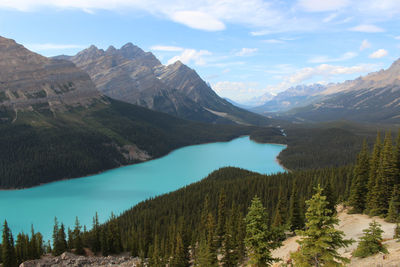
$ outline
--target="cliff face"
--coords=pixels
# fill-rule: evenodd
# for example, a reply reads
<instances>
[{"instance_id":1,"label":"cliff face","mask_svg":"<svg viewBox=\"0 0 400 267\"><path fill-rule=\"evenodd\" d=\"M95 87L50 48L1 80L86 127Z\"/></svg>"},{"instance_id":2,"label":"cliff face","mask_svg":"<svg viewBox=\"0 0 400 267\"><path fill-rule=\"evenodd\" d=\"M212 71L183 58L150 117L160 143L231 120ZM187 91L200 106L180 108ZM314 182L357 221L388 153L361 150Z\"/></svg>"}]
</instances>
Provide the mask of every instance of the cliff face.
<instances>
[{"instance_id":1,"label":"cliff face","mask_svg":"<svg viewBox=\"0 0 400 267\"><path fill-rule=\"evenodd\" d=\"M147 52L129 43L118 49L110 46L106 51L92 46L71 57L57 57L61 58L67 58L73 62L80 68L88 73L100 91L109 97L155 110L168 113L182 118L213 123L264 124L268 123L267 119L234 106L218 96L200 77L196 72L180 62L165 66L151 53Z\"/></svg>"},{"instance_id":2,"label":"cliff face","mask_svg":"<svg viewBox=\"0 0 400 267\"><path fill-rule=\"evenodd\" d=\"M100 99L101 95L96 89L88 74L79 69L71 62L64 60L50 59L32 52L10 39L0 37L0 106L6 107L15 110L33 110L37 108L41 109L45 108L53 111L61 109L65 109L69 106L73 106L88 105L94 101Z\"/></svg>"}]
</instances>

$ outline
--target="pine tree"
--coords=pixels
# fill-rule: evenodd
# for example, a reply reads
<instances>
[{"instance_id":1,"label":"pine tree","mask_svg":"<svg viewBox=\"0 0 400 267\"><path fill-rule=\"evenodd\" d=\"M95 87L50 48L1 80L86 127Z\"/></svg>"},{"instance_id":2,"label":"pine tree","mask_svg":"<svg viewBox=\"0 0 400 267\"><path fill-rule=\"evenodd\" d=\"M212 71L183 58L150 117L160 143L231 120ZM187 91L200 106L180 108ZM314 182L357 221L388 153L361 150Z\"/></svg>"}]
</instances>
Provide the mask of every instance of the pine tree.
<instances>
[{"instance_id":1,"label":"pine tree","mask_svg":"<svg viewBox=\"0 0 400 267\"><path fill-rule=\"evenodd\" d=\"M306 201L308 208L306 214L306 229L303 231L297 231L296 233L304 238L297 241L299 243L300 247L298 251L291 254L296 266L337 266L349 262L347 258L340 256L337 250L342 247L346 247L354 241L343 239L344 233L334 228L338 223L337 215L327 208L328 204L326 197L322 195L322 189L319 185L316 192L310 200Z\"/></svg>"},{"instance_id":2,"label":"pine tree","mask_svg":"<svg viewBox=\"0 0 400 267\"><path fill-rule=\"evenodd\" d=\"M395 184L400 184L400 130L399 130L396 142L396 144L394 152L394 161L396 165L397 173Z\"/></svg>"},{"instance_id":3,"label":"pine tree","mask_svg":"<svg viewBox=\"0 0 400 267\"><path fill-rule=\"evenodd\" d=\"M5 267L13 267L17 266L17 262L14 245L14 241L11 230L10 230L8 226L7 221L5 221L3 226L2 243L2 266Z\"/></svg>"},{"instance_id":4,"label":"pine tree","mask_svg":"<svg viewBox=\"0 0 400 267\"><path fill-rule=\"evenodd\" d=\"M268 217L262 204L259 198L256 195L253 199L247 215L245 219L246 223L246 233L245 244L248 251L249 263L256 267L261 266L268 266L279 259L277 259L272 257L271 252L274 249L280 246L281 242L276 240L274 234L268 226Z\"/></svg>"},{"instance_id":5,"label":"pine tree","mask_svg":"<svg viewBox=\"0 0 400 267\"><path fill-rule=\"evenodd\" d=\"M216 232L217 238L217 247L220 247L222 243L222 241L224 234L225 229L226 211L226 196L224 191L222 190L219 195L218 207L217 226Z\"/></svg>"},{"instance_id":6,"label":"pine tree","mask_svg":"<svg viewBox=\"0 0 400 267\"><path fill-rule=\"evenodd\" d=\"M184 267L188 266L187 256L186 253L182 238L180 233L178 231L176 238L176 242L174 254L171 263L170 261L170 266L173 267Z\"/></svg>"},{"instance_id":7,"label":"pine tree","mask_svg":"<svg viewBox=\"0 0 400 267\"><path fill-rule=\"evenodd\" d=\"M394 233L394 234L393 238L398 240L399 242L400 240L400 223L397 223L396 226Z\"/></svg>"},{"instance_id":8,"label":"pine tree","mask_svg":"<svg viewBox=\"0 0 400 267\"><path fill-rule=\"evenodd\" d=\"M222 252L223 256L222 261L222 266L227 267L237 266L238 262L238 245L236 242L237 229L236 228L237 222L234 220L236 219L235 212L235 206L234 204L231 210L230 209L230 214L228 220L226 220L223 242L223 247Z\"/></svg>"},{"instance_id":9,"label":"pine tree","mask_svg":"<svg viewBox=\"0 0 400 267\"><path fill-rule=\"evenodd\" d=\"M381 153L382 147L380 133L378 132L376 140L370 161L369 178L368 177L367 189L368 191L366 199L370 200L366 202L366 213L370 214L371 209L374 209L373 205L374 205L371 201L373 198L374 191L376 179L380 163L381 157Z\"/></svg>"},{"instance_id":10,"label":"pine tree","mask_svg":"<svg viewBox=\"0 0 400 267\"><path fill-rule=\"evenodd\" d=\"M75 222L75 227L73 233L73 246L75 250L75 253L79 255L84 255L85 253L84 248L83 250L83 245L81 231L81 227L77 216Z\"/></svg>"},{"instance_id":11,"label":"pine tree","mask_svg":"<svg viewBox=\"0 0 400 267\"><path fill-rule=\"evenodd\" d=\"M386 185L386 179L383 166L383 160L380 160L380 162L375 182L375 184L371 192L371 197L372 198L368 199L370 204L369 213L371 216L375 216L384 215L387 213L388 209L388 205L387 192L386 192L388 189Z\"/></svg>"},{"instance_id":12,"label":"pine tree","mask_svg":"<svg viewBox=\"0 0 400 267\"><path fill-rule=\"evenodd\" d=\"M350 191L349 203L352 207L352 213L362 213L366 208L366 196L368 192L367 186L369 177L370 170L369 165L370 164L369 159L368 147L366 141L364 140L362 151L359 153L356 164L354 170L354 174Z\"/></svg>"},{"instance_id":13,"label":"pine tree","mask_svg":"<svg viewBox=\"0 0 400 267\"><path fill-rule=\"evenodd\" d=\"M383 239L382 237L382 233L385 232L381 229L381 225L374 220L374 221L369 224L369 228L363 230L364 234L360 239L360 241L357 248L354 252L353 255L356 257L360 257L362 258L377 254L377 253L381 252L382 253L388 253L388 251L386 247L382 244Z\"/></svg>"},{"instance_id":14,"label":"pine tree","mask_svg":"<svg viewBox=\"0 0 400 267\"><path fill-rule=\"evenodd\" d=\"M122 246L120 230L115 216L112 212L108 225L107 230L108 231L107 236L107 241L109 252L110 253L120 253L122 250Z\"/></svg>"},{"instance_id":15,"label":"pine tree","mask_svg":"<svg viewBox=\"0 0 400 267\"><path fill-rule=\"evenodd\" d=\"M304 222L298 197L297 192L296 182L295 180L293 181L292 192L290 197L289 210L289 220L290 230L293 231L301 229L304 227Z\"/></svg>"},{"instance_id":16,"label":"pine tree","mask_svg":"<svg viewBox=\"0 0 400 267\"><path fill-rule=\"evenodd\" d=\"M93 237L91 247L93 252L96 253L100 251L101 249L101 243L100 238L101 234L100 229L98 215L97 211L93 219L93 227L92 229L93 233Z\"/></svg>"},{"instance_id":17,"label":"pine tree","mask_svg":"<svg viewBox=\"0 0 400 267\"><path fill-rule=\"evenodd\" d=\"M328 202L327 209L328 209L335 213L336 211L336 201L335 197L333 193L331 181L330 179L326 179L328 180L324 188L323 189L324 194L326 197L326 201Z\"/></svg>"},{"instance_id":18,"label":"pine tree","mask_svg":"<svg viewBox=\"0 0 400 267\"><path fill-rule=\"evenodd\" d=\"M386 218L387 221L392 223L400 221L400 185L395 185L393 189L393 190L390 202L389 203L389 207L388 214Z\"/></svg>"},{"instance_id":19,"label":"pine tree","mask_svg":"<svg viewBox=\"0 0 400 267\"><path fill-rule=\"evenodd\" d=\"M42 240L38 240L38 236L37 233L35 233L33 225L31 225L31 239L29 242L29 258L32 259L39 259L42 254L40 250Z\"/></svg>"},{"instance_id":20,"label":"pine tree","mask_svg":"<svg viewBox=\"0 0 400 267\"><path fill-rule=\"evenodd\" d=\"M202 267L212 267L217 266L217 265L214 259L214 255L211 254L210 251L209 245L206 239L202 238L199 243L198 246L195 259L195 266Z\"/></svg>"},{"instance_id":21,"label":"pine tree","mask_svg":"<svg viewBox=\"0 0 400 267\"><path fill-rule=\"evenodd\" d=\"M287 204L287 200L286 191L285 193L282 187L280 187L279 194L279 196L275 211L275 214L273 220L272 226L275 227L281 227L283 228L286 222L286 218L287 210L286 211Z\"/></svg>"}]
</instances>

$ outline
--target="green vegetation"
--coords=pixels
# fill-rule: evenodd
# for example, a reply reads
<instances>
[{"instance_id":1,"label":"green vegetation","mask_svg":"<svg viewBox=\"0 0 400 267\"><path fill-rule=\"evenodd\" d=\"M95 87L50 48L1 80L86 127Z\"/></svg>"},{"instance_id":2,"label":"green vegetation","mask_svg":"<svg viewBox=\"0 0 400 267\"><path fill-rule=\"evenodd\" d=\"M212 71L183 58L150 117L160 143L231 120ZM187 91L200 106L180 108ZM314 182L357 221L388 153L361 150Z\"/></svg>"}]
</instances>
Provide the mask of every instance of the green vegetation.
<instances>
[{"instance_id":1,"label":"green vegetation","mask_svg":"<svg viewBox=\"0 0 400 267\"><path fill-rule=\"evenodd\" d=\"M382 237L382 233L385 232L381 229L381 225L375 221L374 221L369 224L369 228L363 230L364 234L360 239L360 241L357 248L354 252L353 254L355 257L359 257L364 258L369 256L374 255L380 252L385 254L389 253L386 247L382 244L383 239Z\"/></svg>"},{"instance_id":2,"label":"green vegetation","mask_svg":"<svg viewBox=\"0 0 400 267\"><path fill-rule=\"evenodd\" d=\"M282 125L287 136L277 135L273 135L266 131L256 131L250 136L253 140L264 143L269 142L287 144L288 146L278 157L281 163L287 168L291 170L299 170L312 169L324 167L334 167L343 166L355 163L355 159L361 148L365 138L368 146L373 143L373 138L376 136L377 128L372 126L360 126L353 124L338 122L337 123L306 125Z\"/></svg>"},{"instance_id":3,"label":"green vegetation","mask_svg":"<svg viewBox=\"0 0 400 267\"><path fill-rule=\"evenodd\" d=\"M248 251L249 259L249 264L256 267L268 266L274 262L279 260L272 257L270 252L274 249L282 245L281 244L280 240L277 240L274 230L269 227L267 223L268 217L262 204L258 197L254 197L252 200L251 205L245 219L246 223L246 233L245 244Z\"/></svg>"},{"instance_id":4,"label":"green vegetation","mask_svg":"<svg viewBox=\"0 0 400 267\"><path fill-rule=\"evenodd\" d=\"M316 191L317 191L310 200L306 201L307 206L305 230L295 232L303 238L297 241L301 247L298 251L291 254L292 257L296 266L302 267L315 266L342 266L350 260L340 255L337 250L342 247L346 247L353 243L353 240L347 240L343 238L344 234L343 232L335 229L334 226L338 224L339 221L331 209L327 209L329 203L326 196L322 195L322 189L319 185Z\"/></svg>"},{"instance_id":5,"label":"green vegetation","mask_svg":"<svg viewBox=\"0 0 400 267\"><path fill-rule=\"evenodd\" d=\"M169 115L152 111L136 106L112 100L108 100L112 103L108 105L98 103L89 108L72 108L67 112L53 113L47 108L40 108L34 112L18 112L18 118L15 123L11 123L14 113L3 113L9 117L8 123L0 123L0 130L2 134L0 138L0 188L20 188L33 186L61 179L79 177L136 162L123 156L124 145L135 145L140 149L147 152L151 157L156 158L164 155L172 150L183 146L202 143L220 141L227 141L242 135L249 134L253 131L260 128L229 125L211 125L182 120ZM280 131L272 131L271 134L280 134Z\"/></svg>"}]
</instances>

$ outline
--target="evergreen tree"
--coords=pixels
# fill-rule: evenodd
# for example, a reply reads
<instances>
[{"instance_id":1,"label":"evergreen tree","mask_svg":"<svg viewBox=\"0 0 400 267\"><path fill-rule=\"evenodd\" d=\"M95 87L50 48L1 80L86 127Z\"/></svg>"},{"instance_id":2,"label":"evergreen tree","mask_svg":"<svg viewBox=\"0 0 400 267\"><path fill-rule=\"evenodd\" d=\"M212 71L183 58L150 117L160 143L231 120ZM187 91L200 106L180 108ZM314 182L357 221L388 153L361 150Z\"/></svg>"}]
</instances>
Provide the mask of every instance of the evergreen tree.
<instances>
[{"instance_id":1,"label":"evergreen tree","mask_svg":"<svg viewBox=\"0 0 400 267\"><path fill-rule=\"evenodd\" d=\"M382 253L388 253L388 251L386 247L382 244L383 239L382 237L382 233L385 232L381 229L381 225L375 221L374 221L369 224L369 228L363 230L364 234L360 239L360 241L357 248L354 252L353 255L356 257L360 257L362 258L377 254L377 253L381 252Z\"/></svg>"},{"instance_id":2,"label":"evergreen tree","mask_svg":"<svg viewBox=\"0 0 400 267\"><path fill-rule=\"evenodd\" d=\"M281 245L281 242L276 240L274 234L268 226L268 217L262 204L259 198L256 195L253 199L247 215L245 219L246 223L246 233L245 244L248 250L249 262L252 266L260 267L263 266L268 266L279 259L271 257L271 251Z\"/></svg>"},{"instance_id":3,"label":"evergreen tree","mask_svg":"<svg viewBox=\"0 0 400 267\"><path fill-rule=\"evenodd\" d=\"M151 257L149 260L150 260L150 266L159 267L165 266L166 265L162 263L161 258L160 246L159 245L158 236L156 233L153 243L153 249Z\"/></svg>"},{"instance_id":4,"label":"evergreen tree","mask_svg":"<svg viewBox=\"0 0 400 267\"><path fill-rule=\"evenodd\" d=\"M293 183L289 206L289 220L290 230L293 231L301 229L304 227L304 222L299 201L297 194L296 180L294 180Z\"/></svg>"},{"instance_id":5,"label":"evergreen tree","mask_svg":"<svg viewBox=\"0 0 400 267\"><path fill-rule=\"evenodd\" d=\"M107 241L109 253L119 253L123 250L122 246L121 237L119 226L116 220L116 216L112 213L108 224L107 231ZM146 242L147 244L150 242Z\"/></svg>"},{"instance_id":6,"label":"evergreen tree","mask_svg":"<svg viewBox=\"0 0 400 267\"><path fill-rule=\"evenodd\" d=\"M392 223L400 221L400 185L395 185L393 189L393 190L390 202L389 203L389 207L388 214L386 218L387 221Z\"/></svg>"},{"instance_id":7,"label":"evergreen tree","mask_svg":"<svg viewBox=\"0 0 400 267\"><path fill-rule=\"evenodd\" d=\"M397 223L396 226L393 238L398 240L399 242L400 240L400 223Z\"/></svg>"},{"instance_id":8,"label":"evergreen tree","mask_svg":"<svg viewBox=\"0 0 400 267\"><path fill-rule=\"evenodd\" d=\"M188 266L187 256L186 253L183 241L180 233L178 231L176 238L176 242L174 254L172 260L170 264L171 267L184 267Z\"/></svg>"},{"instance_id":9,"label":"evergreen tree","mask_svg":"<svg viewBox=\"0 0 400 267\"><path fill-rule=\"evenodd\" d=\"M285 193L282 187L280 187L279 194L279 196L275 211L275 214L273 220L272 226L275 227L281 227L283 228L286 222L286 217L287 211L286 206L287 208L287 200L286 191Z\"/></svg>"},{"instance_id":10,"label":"evergreen tree","mask_svg":"<svg viewBox=\"0 0 400 267\"><path fill-rule=\"evenodd\" d=\"M74 235L72 230L68 227L67 232L68 239L67 240L67 244L68 250L72 250L74 247Z\"/></svg>"},{"instance_id":11,"label":"evergreen tree","mask_svg":"<svg viewBox=\"0 0 400 267\"><path fill-rule=\"evenodd\" d=\"M237 241L236 237L238 229L237 228L236 216L235 211L235 206L234 204L231 210L230 209L230 214L228 220L226 220L223 243L222 256L223 254L222 262L222 266L227 267L237 266L239 257L238 256L238 244L235 242Z\"/></svg>"},{"instance_id":12,"label":"evergreen tree","mask_svg":"<svg viewBox=\"0 0 400 267\"><path fill-rule=\"evenodd\" d=\"M370 215L370 211L374 208L374 203L370 202L374 197L374 191L376 179L377 176L380 163L382 146L381 141L380 133L378 132L371 158L370 159L370 163L369 176L367 185L367 189L368 191L366 199L370 200L366 204L366 212Z\"/></svg>"},{"instance_id":13,"label":"evergreen tree","mask_svg":"<svg viewBox=\"0 0 400 267\"><path fill-rule=\"evenodd\" d=\"M225 229L226 211L226 196L224 191L222 190L219 195L218 207L217 226L216 232L217 236L217 247L220 247L222 243L222 241L224 234Z\"/></svg>"},{"instance_id":14,"label":"evergreen tree","mask_svg":"<svg viewBox=\"0 0 400 267\"><path fill-rule=\"evenodd\" d=\"M101 233L101 248L102 256L108 256L110 252L110 250L108 240L109 240L108 235L107 227L103 227ZM143 252L142 250L141 252Z\"/></svg>"},{"instance_id":15,"label":"evergreen tree","mask_svg":"<svg viewBox=\"0 0 400 267\"><path fill-rule=\"evenodd\" d=\"M394 161L396 165L397 173L395 184L400 184L400 130L399 130L396 142L396 144L394 152Z\"/></svg>"},{"instance_id":16,"label":"evergreen tree","mask_svg":"<svg viewBox=\"0 0 400 267\"><path fill-rule=\"evenodd\" d=\"M327 207L327 209L331 210L332 212L336 213L336 199L333 193L331 180L329 179L327 179L327 182L324 188L323 187L324 194L326 197L326 201L328 202Z\"/></svg>"},{"instance_id":17,"label":"evergreen tree","mask_svg":"<svg viewBox=\"0 0 400 267\"><path fill-rule=\"evenodd\" d=\"M350 191L349 203L352 207L352 213L363 213L366 207L366 196L368 192L367 186L370 172L369 168L370 162L367 143L364 139L362 151L358 155L356 164L354 170L354 174Z\"/></svg>"},{"instance_id":18,"label":"evergreen tree","mask_svg":"<svg viewBox=\"0 0 400 267\"><path fill-rule=\"evenodd\" d=\"M40 258L41 254L40 253L39 246L37 238L37 234L35 233L33 225L31 225L31 240L28 239L29 245L29 258L32 259L36 259Z\"/></svg>"},{"instance_id":19,"label":"evergreen tree","mask_svg":"<svg viewBox=\"0 0 400 267\"><path fill-rule=\"evenodd\" d=\"M13 267L17 266L17 262L14 245L14 241L11 230L10 230L8 226L7 221L5 221L3 226L2 243L2 266L5 267Z\"/></svg>"},{"instance_id":20,"label":"evergreen tree","mask_svg":"<svg viewBox=\"0 0 400 267\"><path fill-rule=\"evenodd\" d=\"M57 219L55 216L55 221L53 231L53 249L52 251L53 255L57 256L61 254L67 250L67 245L64 226L62 223L60 227L59 228Z\"/></svg>"},{"instance_id":21,"label":"evergreen tree","mask_svg":"<svg viewBox=\"0 0 400 267\"><path fill-rule=\"evenodd\" d=\"M383 161L381 158L380 162L375 182L375 184L371 192L371 197L372 198L368 199L370 204L369 213L371 216L375 216L384 215L387 213L388 209L388 205L387 192L385 192L389 189L387 188L386 179L383 166Z\"/></svg>"},{"instance_id":22,"label":"evergreen tree","mask_svg":"<svg viewBox=\"0 0 400 267\"><path fill-rule=\"evenodd\" d=\"M338 223L337 215L327 208L328 204L325 196L322 195L322 188L318 186L317 190L310 200L306 201L308 208L306 214L306 229L303 231L297 231L296 234L303 236L303 239L296 241L299 243L300 247L298 251L291 254L296 266L337 266L349 262L347 258L340 256L337 250L342 247L346 247L354 241L343 239L344 233L334 228Z\"/></svg>"},{"instance_id":23,"label":"evergreen tree","mask_svg":"<svg viewBox=\"0 0 400 267\"><path fill-rule=\"evenodd\" d=\"M84 255L85 253L84 248L83 250L83 245L81 231L81 227L77 216L75 222L75 227L73 233L73 246L75 250L75 253L79 255Z\"/></svg>"},{"instance_id":24,"label":"evergreen tree","mask_svg":"<svg viewBox=\"0 0 400 267\"><path fill-rule=\"evenodd\" d=\"M93 225L92 229L93 233L93 237L91 247L93 252L96 253L100 251L101 249L101 244L100 237L101 235L99 222L98 217L98 213L96 212L94 217L93 220Z\"/></svg>"},{"instance_id":25,"label":"evergreen tree","mask_svg":"<svg viewBox=\"0 0 400 267\"><path fill-rule=\"evenodd\" d=\"M210 251L209 245L206 239L202 238L199 243L198 246L195 259L195 266L202 267L213 267L217 266L217 265L214 259L214 255L211 254Z\"/></svg>"}]
</instances>

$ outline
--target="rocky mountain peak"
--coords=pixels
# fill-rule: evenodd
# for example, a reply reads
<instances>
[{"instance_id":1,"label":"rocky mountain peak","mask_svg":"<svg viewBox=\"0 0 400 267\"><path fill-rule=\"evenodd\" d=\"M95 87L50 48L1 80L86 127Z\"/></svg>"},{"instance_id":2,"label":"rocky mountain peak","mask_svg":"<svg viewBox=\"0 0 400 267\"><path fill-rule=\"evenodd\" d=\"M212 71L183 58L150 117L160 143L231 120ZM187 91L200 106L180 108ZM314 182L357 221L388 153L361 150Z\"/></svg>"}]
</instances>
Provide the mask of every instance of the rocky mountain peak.
<instances>
[{"instance_id":1,"label":"rocky mountain peak","mask_svg":"<svg viewBox=\"0 0 400 267\"><path fill-rule=\"evenodd\" d=\"M119 49L119 53L125 58L128 59L132 59L143 56L146 54L142 49L136 46L129 42L129 43L126 44Z\"/></svg>"},{"instance_id":2,"label":"rocky mountain peak","mask_svg":"<svg viewBox=\"0 0 400 267\"><path fill-rule=\"evenodd\" d=\"M106 53L113 53L117 51L117 50L114 46L110 45L106 51Z\"/></svg>"},{"instance_id":3,"label":"rocky mountain peak","mask_svg":"<svg viewBox=\"0 0 400 267\"><path fill-rule=\"evenodd\" d=\"M50 59L35 53L18 44L13 40L2 37L0 39L0 93L3 96L0 101L0 105L16 109L33 109L39 105L42 108L54 110L57 109L62 109L67 105L84 105L90 103L93 99L101 97L100 96L89 76L69 61L57 59Z\"/></svg>"}]
</instances>

